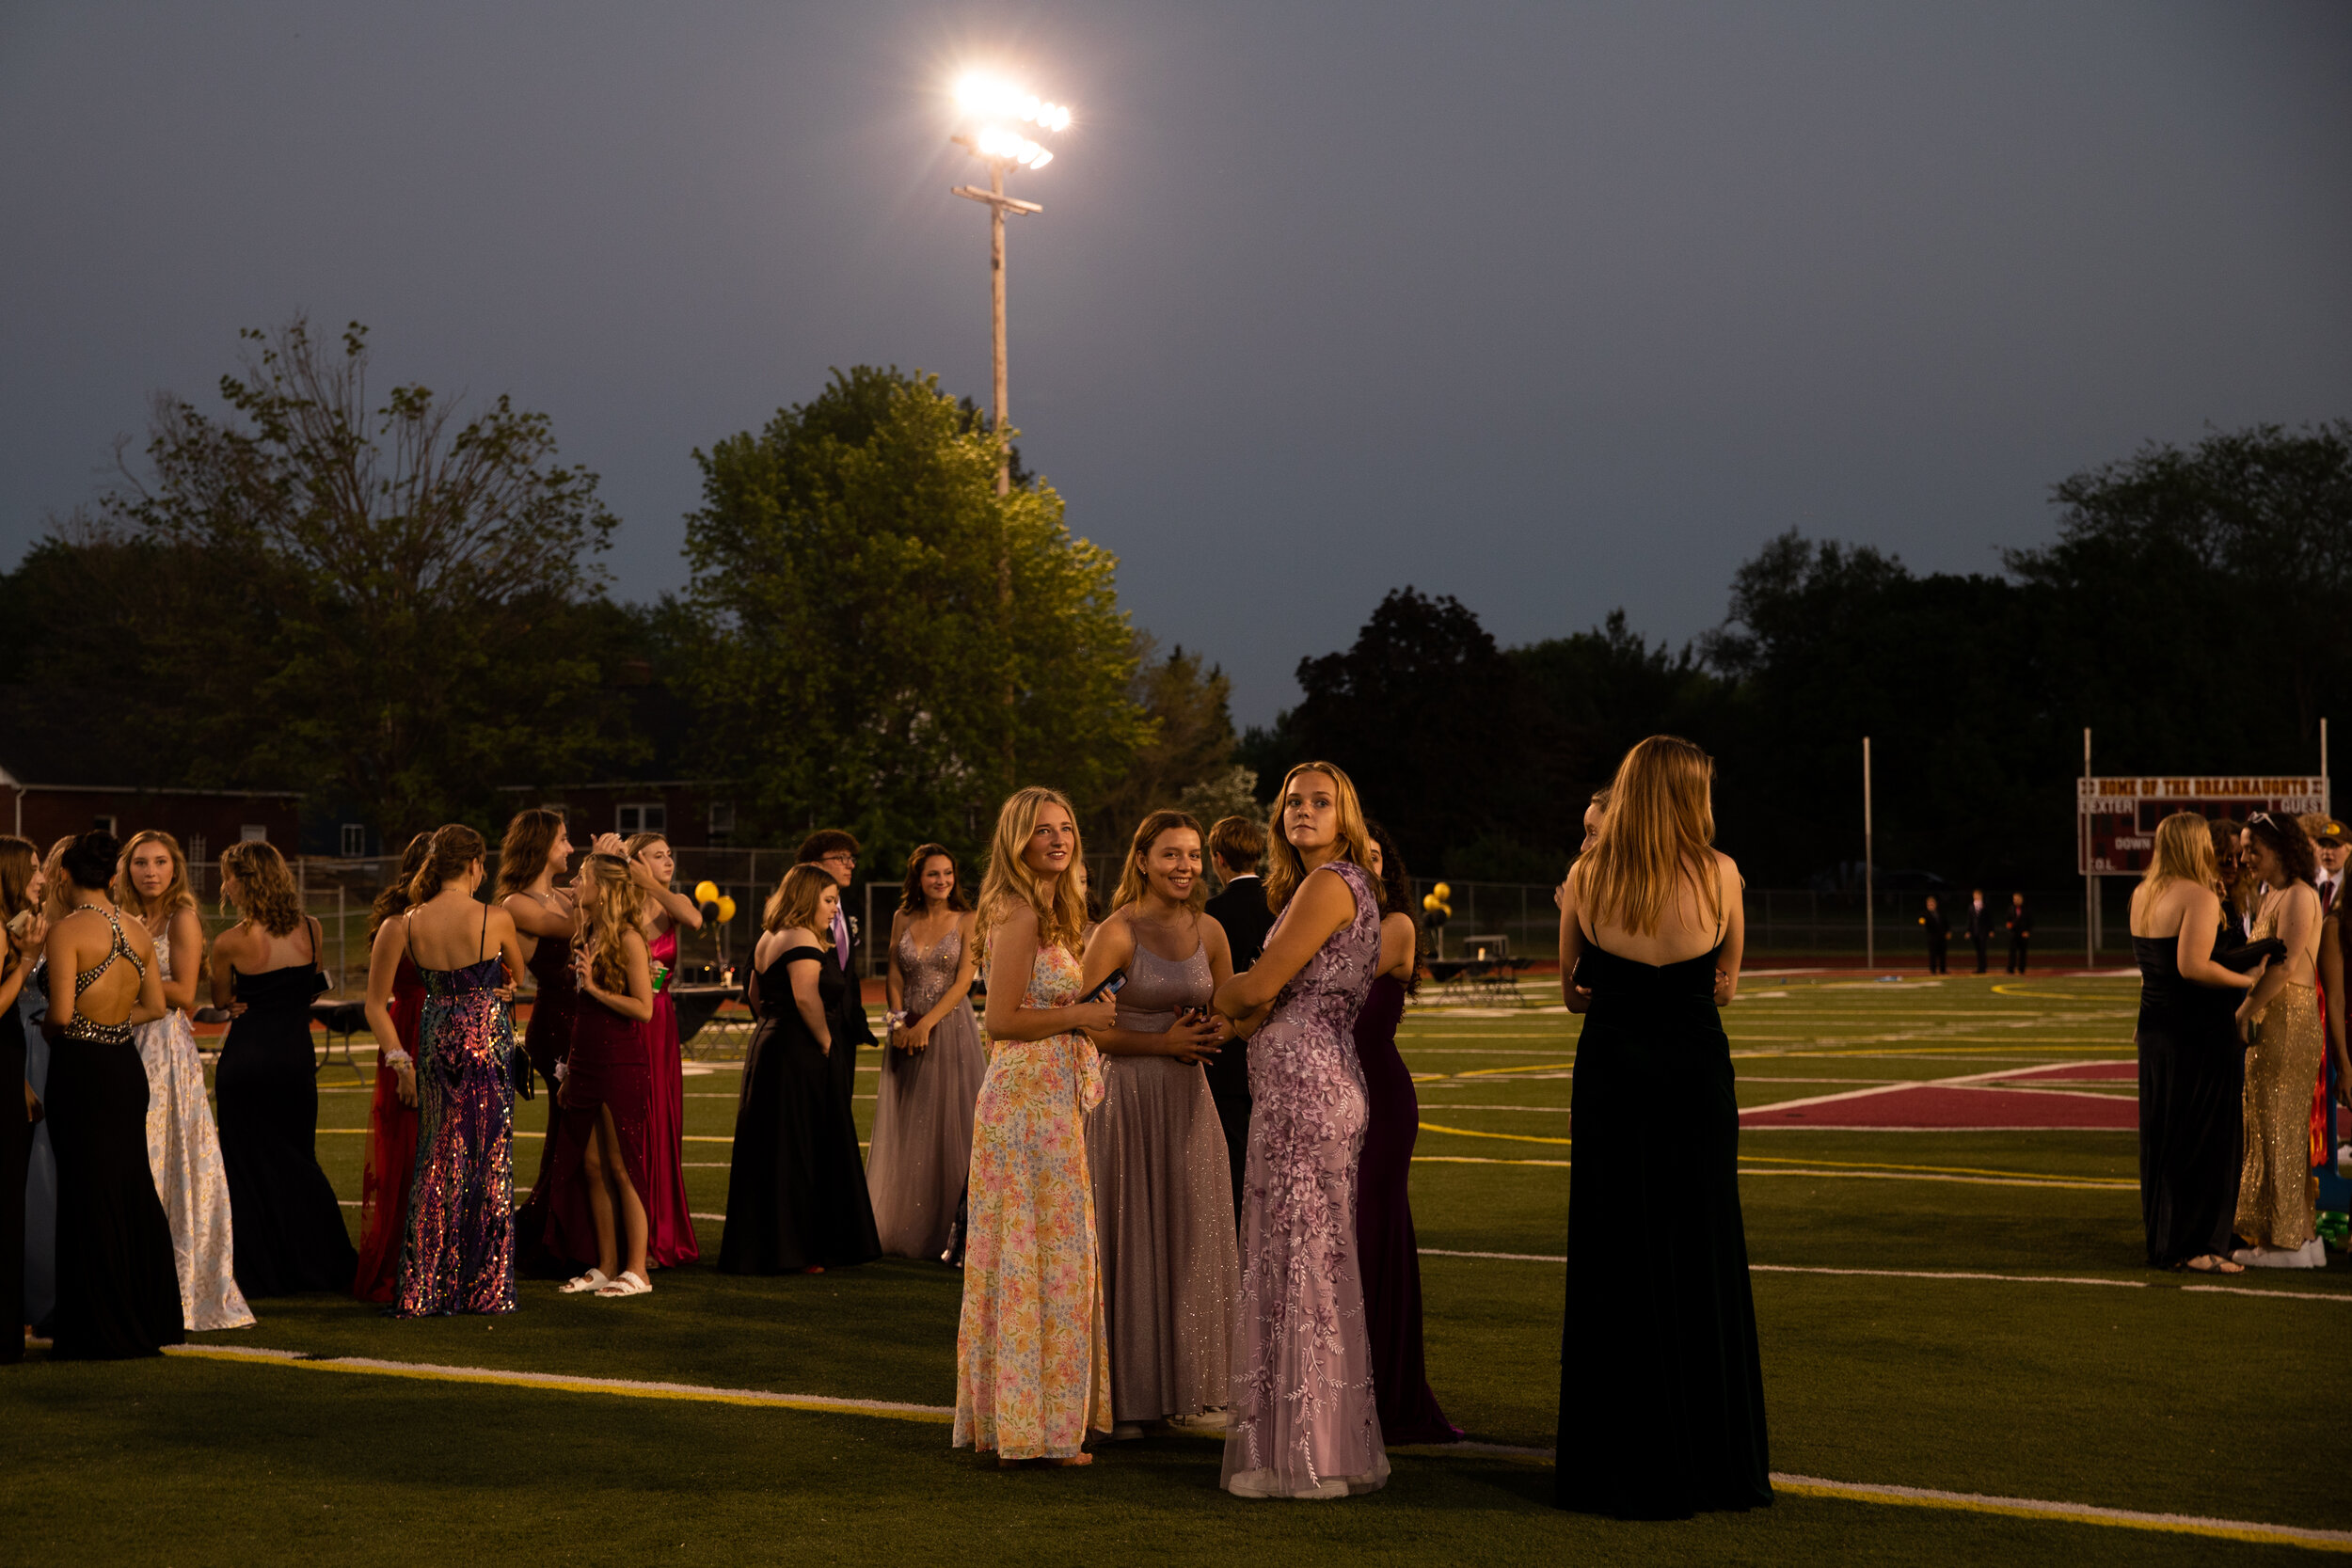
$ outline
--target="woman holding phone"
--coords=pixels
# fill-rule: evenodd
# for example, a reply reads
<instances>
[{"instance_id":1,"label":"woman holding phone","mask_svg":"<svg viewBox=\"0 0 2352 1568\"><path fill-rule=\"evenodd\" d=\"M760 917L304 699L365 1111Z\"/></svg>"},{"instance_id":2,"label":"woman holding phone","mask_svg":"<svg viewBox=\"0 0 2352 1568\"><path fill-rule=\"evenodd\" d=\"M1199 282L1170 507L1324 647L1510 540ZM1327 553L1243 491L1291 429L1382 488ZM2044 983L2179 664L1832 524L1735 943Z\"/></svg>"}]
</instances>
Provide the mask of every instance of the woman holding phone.
<instances>
[{"instance_id":1,"label":"woman holding phone","mask_svg":"<svg viewBox=\"0 0 2352 1568\"><path fill-rule=\"evenodd\" d=\"M1152 1421L1220 1425L1229 1398L1230 1335L1239 1277L1227 1148L1203 1066L1232 1036L1231 1022L1209 1009L1216 987L1232 976L1231 953L1221 926L1204 913L1203 833L1195 817L1164 809L1146 817L1134 834L1109 913L1087 943L1082 984L1091 990L1124 970L1114 1028L1093 1035L1104 1060L1104 1099L1088 1117L1088 1139L1111 1359L1114 1439L1138 1438Z\"/></svg>"}]
</instances>

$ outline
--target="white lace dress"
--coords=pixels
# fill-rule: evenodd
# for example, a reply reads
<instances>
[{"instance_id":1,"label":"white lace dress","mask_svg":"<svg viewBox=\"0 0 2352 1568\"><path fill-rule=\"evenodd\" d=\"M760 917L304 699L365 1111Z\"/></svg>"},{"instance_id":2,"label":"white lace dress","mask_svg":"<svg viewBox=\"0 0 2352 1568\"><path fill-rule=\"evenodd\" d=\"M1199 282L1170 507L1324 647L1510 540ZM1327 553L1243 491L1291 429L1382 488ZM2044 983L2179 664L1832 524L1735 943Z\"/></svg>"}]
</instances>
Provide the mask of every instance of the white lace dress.
<instances>
[{"instance_id":1,"label":"white lace dress","mask_svg":"<svg viewBox=\"0 0 2352 1568\"><path fill-rule=\"evenodd\" d=\"M235 1281L230 1199L215 1118L207 1098L203 1069L189 1016L175 1007L159 1020L137 1027L134 1035L151 1089L145 1132L149 1163L172 1231L183 1323L189 1332L246 1327L256 1321ZM168 934L153 937L160 972L167 978L173 974Z\"/></svg>"}]
</instances>

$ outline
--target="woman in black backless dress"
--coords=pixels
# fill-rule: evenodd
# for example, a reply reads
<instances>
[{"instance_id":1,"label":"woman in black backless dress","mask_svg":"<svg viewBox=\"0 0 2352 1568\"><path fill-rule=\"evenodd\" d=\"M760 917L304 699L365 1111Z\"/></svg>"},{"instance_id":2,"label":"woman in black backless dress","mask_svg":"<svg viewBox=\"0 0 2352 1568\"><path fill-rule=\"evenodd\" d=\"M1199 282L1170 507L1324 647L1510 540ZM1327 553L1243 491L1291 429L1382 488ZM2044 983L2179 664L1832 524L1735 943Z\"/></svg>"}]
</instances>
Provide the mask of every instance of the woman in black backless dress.
<instances>
[{"instance_id":1,"label":"woman in black backless dress","mask_svg":"<svg viewBox=\"0 0 2352 1568\"><path fill-rule=\"evenodd\" d=\"M1569 1009L1584 1014L1572 1086L1571 1186L1555 1488L1559 1506L1631 1519L1661 1519L1771 1504L1766 1421L1737 1175L1738 1114L1732 1068L1717 1006L1735 990L1743 935L1736 865L1711 848L1710 759L1688 741L1656 736L1638 744L1619 766L1598 844L1577 863L1562 891L1561 965ZM1594 932L1675 945L1694 907L1715 938L1709 950L1673 962L1646 963L1602 947Z\"/></svg>"},{"instance_id":2,"label":"woman in black backless dress","mask_svg":"<svg viewBox=\"0 0 2352 1568\"><path fill-rule=\"evenodd\" d=\"M136 949L106 894L119 848L112 834L95 830L79 837L61 859L68 915L52 927L48 944L49 1010L43 1024L53 1049L45 1105L58 1177L56 1280L53 1354L61 1360L153 1356L185 1339L172 1236L147 1156L148 1078L132 1034L133 1024L163 1016L161 975L142 929ZM126 996L113 985L87 998L119 963L136 973L137 984Z\"/></svg>"},{"instance_id":3,"label":"woman in black backless dress","mask_svg":"<svg viewBox=\"0 0 2352 1568\"><path fill-rule=\"evenodd\" d=\"M247 1298L317 1291L345 1291L355 1277L358 1257L330 1182L316 1160L317 1093L310 1004L326 986L316 961L318 925L302 914L282 859L265 841L229 846L222 854L223 893L245 919L215 943L213 970L215 1006L243 1005L225 1037L215 1075L220 1144L230 1196L237 1283ZM290 939L305 957L254 973L238 970L237 958L265 953L273 939Z\"/></svg>"},{"instance_id":4,"label":"woman in black backless dress","mask_svg":"<svg viewBox=\"0 0 2352 1568\"><path fill-rule=\"evenodd\" d=\"M2240 1173L2245 1051L2235 1033L2234 1011L2256 976L2227 970L2215 959L2240 943L2215 891L2219 876L2205 818L2183 812L2159 822L2152 863L2132 901L2131 931L2143 985L2137 1025L2140 1192L2149 1266L2205 1273L2243 1272L2230 1258Z\"/></svg>"},{"instance_id":5,"label":"woman in black backless dress","mask_svg":"<svg viewBox=\"0 0 2352 1568\"><path fill-rule=\"evenodd\" d=\"M854 1051L850 1040L820 1039L804 1017L792 983L793 972L813 975L819 1018L829 1025L838 1018L848 981L827 949L803 939L830 932L839 888L821 867L804 864L789 868L768 906L761 946L777 950L753 971L758 1025L748 1053L733 1146L726 1222L719 1261L722 1271L738 1274L778 1274L869 1261L882 1254L853 1121L833 1087L828 1051Z\"/></svg>"}]
</instances>

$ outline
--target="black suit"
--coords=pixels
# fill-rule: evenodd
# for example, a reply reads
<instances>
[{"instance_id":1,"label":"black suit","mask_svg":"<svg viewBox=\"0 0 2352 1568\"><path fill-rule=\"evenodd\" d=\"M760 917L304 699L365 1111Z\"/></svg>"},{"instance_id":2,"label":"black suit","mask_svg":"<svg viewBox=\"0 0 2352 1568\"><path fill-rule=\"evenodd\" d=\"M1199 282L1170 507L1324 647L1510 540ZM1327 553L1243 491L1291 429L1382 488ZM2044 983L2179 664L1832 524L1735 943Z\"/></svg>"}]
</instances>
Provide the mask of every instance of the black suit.
<instances>
[{"instance_id":1,"label":"black suit","mask_svg":"<svg viewBox=\"0 0 2352 1568\"><path fill-rule=\"evenodd\" d=\"M2007 922L2007 928L2010 934L2009 957L2009 973L2020 974L2026 974L2028 942L2032 929L2032 921L2029 913L2021 904L2012 907Z\"/></svg>"},{"instance_id":2,"label":"black suit","mask_svg":"<svg viewBox=\"0 0 2352 1568\"><path fill-rule=\"evenodd\" d=\"M1990 905L1979 907L1972 906L1967 917L1966 933L1975 949L1977 957L1977 974L1987 973L1989 942L1994 927L1994 914Z\"/></svg>"},{"instance_id":3,"label":"black suit","mask_svg":"<svg viewBox=\"0 0 2352 1568\"><path fill-rule=\"evenodd\" d=\"M1925 912L1918 922L1927 934L1930 972L1932 975L1947 973L1947 953L1950 928L1949 922L1938 909Z\"/></svg>"},{"instance_id":4,"label":"black suit","mask_svg":"<svg viewBox=\"0 0 2352 1568\"><path fill-rule=\"evenodd\" d=\"M1246 1041L1236 1038L1225 1045L1205 1069L1228 1148L1236 1215L1240 1212L1251 1105ZM1206 912L1219 924L1228 937L1234 972L1239 974L1253 966L1261 955L1274 917L1267 906L1263 882L1253 874L1236 877L1206 903Z\"/></svg>"},{"instance_id":5,"label":"black suit","mask_svg":"<svg viewBox=\"0 0 2352 1568\"><path fill-rule=\"evenodd\" d=\"M829 1022L833 1046L826 1062L832 1093L845 1113L853 1108L858 1048L880 1044L870 1028L863 1001L856 954L858 943L858 916L844 914L850 937L835 955L841 964L846 981L839 1008Z\"/></svg>"}]
</instances>

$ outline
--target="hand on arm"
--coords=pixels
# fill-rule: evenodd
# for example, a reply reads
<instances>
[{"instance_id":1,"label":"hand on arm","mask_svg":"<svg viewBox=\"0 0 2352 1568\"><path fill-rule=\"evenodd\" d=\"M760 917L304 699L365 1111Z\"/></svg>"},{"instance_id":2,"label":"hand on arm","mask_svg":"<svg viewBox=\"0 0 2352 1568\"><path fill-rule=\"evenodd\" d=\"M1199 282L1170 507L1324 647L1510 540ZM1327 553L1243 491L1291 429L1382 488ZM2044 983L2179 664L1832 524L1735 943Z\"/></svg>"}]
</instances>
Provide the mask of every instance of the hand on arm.
<instances>
[{"instance_id":1,"label":"hand on arm","mask_svg":"<svg viewBox=\"0 0 2352 1568\"><path fill-rule=\"evenodd\" d=\"M1013 911L991 932L985 1027L993 1040L1033 1041L1073 1032L1107 1030L1116 1024L1116 1005L1108 1000L1042 1008L1023 1006L1039 950L1037 921L1033 911L1024 908Z\"/></svg>"},{"instance_id":2,"label":"hand on arm","mask_svg":"<svg viewBox=\"0 0 2352 1568\"><path fill-rule=\"evenodd\" d=\"M418 1103L412 1059L407 1042L400 1039L389 1009L398 968L406 951L407 922L392 918L378 927L372 948L364 1009L369 1028L377 1044L379 1064L394 1069L397 1096L401 1104L413 1108Z\"/></svg>"},{"instance_id":3,"label":"hand on arm","mask_svg":"<svg viewBox=\"0 0 2352 1568\"><path fill-rule=\"evenodd\" d=\"M1293 895L1292 905L1254 967L1227 980L1216 992L1215 1009L1232 1019L1240 1020L1269 1005L1334 933L1355 917L1354 894L1347 881L1327 867L1311 872Z\"/></svg>"},{"instance_id":4,"label":"hand on arm","mask_svg":"<svg viewBox=\"0 0 2352 1568\"><path fill-rule=\"evenodd\" d=\"M1572 870L1561 886L1559 902L1561 911L1558 942L1558 960L1564 1002L1570 1013L1581 1015L1589 1008L1591 991L1575 984L1575 976L1585 944L1580 918L1581 890L1579 879Z\"/></svg>"}]
</instances>

